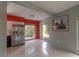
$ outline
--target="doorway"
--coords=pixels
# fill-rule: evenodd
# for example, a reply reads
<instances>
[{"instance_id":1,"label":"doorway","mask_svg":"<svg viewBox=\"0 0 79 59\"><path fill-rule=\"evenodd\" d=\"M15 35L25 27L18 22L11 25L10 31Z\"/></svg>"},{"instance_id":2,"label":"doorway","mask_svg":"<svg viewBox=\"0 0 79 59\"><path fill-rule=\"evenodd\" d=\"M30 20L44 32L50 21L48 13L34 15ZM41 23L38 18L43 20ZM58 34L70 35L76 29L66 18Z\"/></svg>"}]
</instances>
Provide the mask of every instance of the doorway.
<instances>
[{"instance_id":1,"label":"doorway","mask_svg":"<svg viewBox=\"0 0 79 59\"><path fill-rule=\"evenodd\" d=\"M28 40L33 40L35 37L35 26L32 24L25 24L25 38L26 42Z\"/></svg>"},{"instance_id":2,"label":"doorway","mask_svg":"<svg viewBox=\"0 0 79 59\"><path fill-rule=\"evenodd\" d=\"M49 39L49 32L47 24L43 24L42 27L43 31L42 29L42 35L43 39Z\"/></svg>"}]
</instances>

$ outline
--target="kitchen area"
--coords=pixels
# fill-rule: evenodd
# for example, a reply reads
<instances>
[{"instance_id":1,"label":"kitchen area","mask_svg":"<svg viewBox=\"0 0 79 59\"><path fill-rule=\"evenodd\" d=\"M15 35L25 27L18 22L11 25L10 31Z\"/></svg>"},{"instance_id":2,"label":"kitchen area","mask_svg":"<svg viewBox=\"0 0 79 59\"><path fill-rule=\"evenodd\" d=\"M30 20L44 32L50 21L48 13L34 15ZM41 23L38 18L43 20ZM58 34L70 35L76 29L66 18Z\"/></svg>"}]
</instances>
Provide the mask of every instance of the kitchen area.
<instances>
[{"instance_id":1,"label":"kitchen area","mask_svg":"<svg viewBox=\"0 0 79 59\"><path fill-rule=\"evenodd\" d=\"M24 44L25 40L25 34L24 36L25 32L25 30L24 32L25 28L24 23L20 22L11 21L7 21L7 47L11 47L19 45Z\"/></svg>"}]
</instances>

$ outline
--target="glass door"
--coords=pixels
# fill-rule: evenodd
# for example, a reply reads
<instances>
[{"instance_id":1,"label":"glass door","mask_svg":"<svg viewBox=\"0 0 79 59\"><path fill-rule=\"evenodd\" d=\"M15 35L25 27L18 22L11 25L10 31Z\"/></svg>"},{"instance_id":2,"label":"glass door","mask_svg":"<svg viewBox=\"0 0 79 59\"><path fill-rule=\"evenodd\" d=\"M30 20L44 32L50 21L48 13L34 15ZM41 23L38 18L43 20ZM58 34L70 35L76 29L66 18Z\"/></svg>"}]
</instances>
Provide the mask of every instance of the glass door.
<instances>
[{"instance_id":1,"label":"glass door","mask_svg":"<svg viewBox=\"0 0 79 59\"><path fill-rule=\"evenodd\" d=\"M34 25L30 24L26 24L25 27L25 40L28 40L36 38L35 37L35 29Z\"/></svg>"}]
</instances>

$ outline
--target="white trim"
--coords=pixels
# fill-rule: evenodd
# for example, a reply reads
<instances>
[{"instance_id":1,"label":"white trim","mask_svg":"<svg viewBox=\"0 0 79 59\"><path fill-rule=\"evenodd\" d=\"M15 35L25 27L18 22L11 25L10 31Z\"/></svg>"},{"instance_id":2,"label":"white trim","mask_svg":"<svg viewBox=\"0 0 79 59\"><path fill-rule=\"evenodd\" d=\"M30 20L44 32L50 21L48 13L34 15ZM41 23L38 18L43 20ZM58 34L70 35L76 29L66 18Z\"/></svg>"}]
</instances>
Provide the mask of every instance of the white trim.
<instances>
[{"instance_id":1,"label":"white trim","mask_svg":"<svg viewBox=\"0 0 79 59\"><path fill-rule=\"evenodd\" d=\"M78 31L78 20L76 20L76 28L77 40L77 54L78 52L78 34L79 36Z\"/></svg>"}]
</instances>

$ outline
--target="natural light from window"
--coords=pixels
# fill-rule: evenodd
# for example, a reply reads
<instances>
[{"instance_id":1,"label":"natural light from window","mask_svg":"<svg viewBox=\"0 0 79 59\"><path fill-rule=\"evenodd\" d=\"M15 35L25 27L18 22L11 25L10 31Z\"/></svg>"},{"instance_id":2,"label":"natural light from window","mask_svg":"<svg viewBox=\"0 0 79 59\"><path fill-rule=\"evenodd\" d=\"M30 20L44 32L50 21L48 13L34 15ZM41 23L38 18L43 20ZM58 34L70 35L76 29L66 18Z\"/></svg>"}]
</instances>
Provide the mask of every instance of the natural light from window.
<instances>
[{"instance_id":1,"label":"natural light from window","mask_svg":"<svg viewBox=\"0 0 79 59\"><path fill-rule=\"evenodd\" d=\"M48 29L47 25L43 25L43 38L49 38Z\"/></svg>"}]
</instances>

